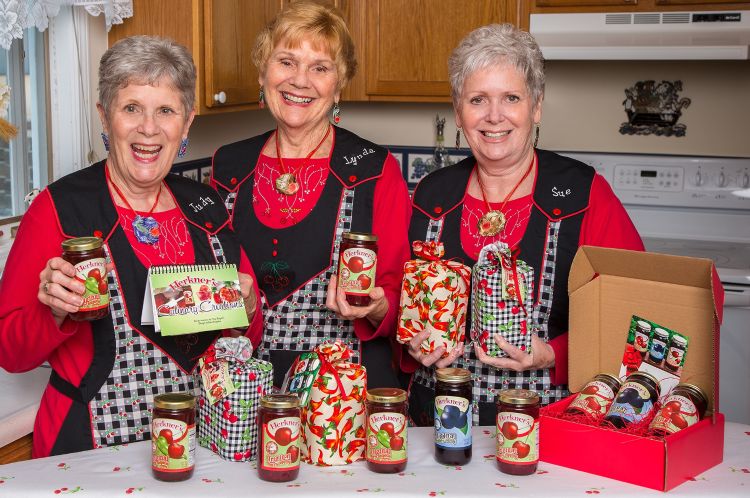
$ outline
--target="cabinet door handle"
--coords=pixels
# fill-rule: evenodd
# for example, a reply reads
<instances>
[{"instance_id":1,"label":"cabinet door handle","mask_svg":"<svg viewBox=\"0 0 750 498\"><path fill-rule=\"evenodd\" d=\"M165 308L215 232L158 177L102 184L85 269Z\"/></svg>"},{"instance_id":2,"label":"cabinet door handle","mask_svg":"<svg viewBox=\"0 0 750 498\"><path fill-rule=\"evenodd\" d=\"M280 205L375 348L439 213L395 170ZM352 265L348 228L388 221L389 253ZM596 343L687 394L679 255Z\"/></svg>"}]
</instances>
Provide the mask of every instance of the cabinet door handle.
<instances>
[{"instance_id":1,"label":"cabinet door handle","mask_svg":"<svg viewBox=\"0 0 750 498\"><path fill-rule=\"evenodd\" d=\"M214 94L214 101L215 103L224 104L226 101L226 93L222 91L218 92L219 93Z\"/></svg>"}]
</instances>

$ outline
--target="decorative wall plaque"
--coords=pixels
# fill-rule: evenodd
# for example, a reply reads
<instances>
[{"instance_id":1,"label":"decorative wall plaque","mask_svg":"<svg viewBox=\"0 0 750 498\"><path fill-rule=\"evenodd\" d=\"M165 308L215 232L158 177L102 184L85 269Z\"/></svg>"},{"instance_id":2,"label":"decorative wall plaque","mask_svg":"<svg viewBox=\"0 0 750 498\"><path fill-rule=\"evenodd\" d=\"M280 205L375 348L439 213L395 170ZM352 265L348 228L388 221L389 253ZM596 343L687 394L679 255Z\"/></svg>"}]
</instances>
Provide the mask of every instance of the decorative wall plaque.
<instances>
[{"instance_id":1,"label":"decorative wall plaque","mask_svg":"<svg viewBox=\"0 0 750 498\"><path fill-rule=\"evenodd\" d=\"M648 80L636 82L634 86L625 89L626 98L623 102L624 109L628 117L628 121L621 124L619 131L624 135L650 135L683 137L686 133L686 125L678 123L683 108L687 108L692 101L688 98L680 98L679 94L682 90L682 81L660 81Z\"/></svg>"}]
</instances>

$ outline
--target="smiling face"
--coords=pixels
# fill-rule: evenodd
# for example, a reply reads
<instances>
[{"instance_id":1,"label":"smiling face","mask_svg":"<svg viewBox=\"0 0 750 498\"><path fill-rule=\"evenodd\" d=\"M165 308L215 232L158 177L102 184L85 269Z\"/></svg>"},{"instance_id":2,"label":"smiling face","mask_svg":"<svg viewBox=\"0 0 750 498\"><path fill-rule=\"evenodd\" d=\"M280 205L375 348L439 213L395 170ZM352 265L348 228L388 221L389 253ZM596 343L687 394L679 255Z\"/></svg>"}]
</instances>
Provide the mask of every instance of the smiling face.
<instances>
[{"instance_id":1,"label":"smiling face","mask_svg":"<svg viewBox=\"0 0 750 498\"><path fill-rule=\"evenodd\" d=\"M120 89L110 106L110 114L106 116L102 104L97 105L104 130L109 135L110 145L108 161L112 178L120 185L131 189L144 189L155 188L168 173L178 152L181 140L186 137L194 116L194 110L186 115L181 98L181 94L170 85L168 79L163 79L153 85L130 84L124 88Z\"/></svg>"},{"instance_id":2,"label":"smiling face","mask_svg":"<svg viewBox=\"0 0 750 498\"><path fill-rule=\"evenodd\" d=\"M480 165L506 167L512 167L522 163L527 163L532 153L533 146L532 127L541 120L541 102L533 102L522 73L509 64L499 64L475 71L466 78L455 112L456 124L463 129L467 142Z\"/></svg>"},{"instance_id":3,"label":"smiling face","mask_svg":"<svg viewBox=\"0 0 750 498\"><path fill-rule=\"evenodd\" d=\"M339 100L338 76L333 58L325 51L315 47L307 40L303 40L297 48L287 47L283 40L272 52L266 64L265 73L258 78L264 89L266 105L280 126L289 130L313 130L328 124L328 115L334 103Z\"/></svg>"}]
</instances>

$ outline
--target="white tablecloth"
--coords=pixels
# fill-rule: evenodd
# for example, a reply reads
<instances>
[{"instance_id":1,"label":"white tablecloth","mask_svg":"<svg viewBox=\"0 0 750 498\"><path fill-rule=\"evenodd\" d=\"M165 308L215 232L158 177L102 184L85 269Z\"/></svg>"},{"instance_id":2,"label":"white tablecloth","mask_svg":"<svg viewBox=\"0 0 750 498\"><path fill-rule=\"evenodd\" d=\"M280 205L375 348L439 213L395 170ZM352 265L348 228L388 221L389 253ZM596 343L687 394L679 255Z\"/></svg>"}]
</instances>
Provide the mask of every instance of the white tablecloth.
<instances>
[{"instance_id":1,"label":"white tablecloth","mask_svg":"<svg viewBox=\"0 0 750 498\"><path fill-rule=\"evenodd\" d=\"M254 464L226 462L202 447L198 449L196 470L191 480L177 483L159 482L152 477L150 467L150 443L144 442L0 466L0 497L74 496L198 497L272 497L281 496L333 498L342 496L413 497L518 497L655 496L665 496L661 492L540 462L536 475L517 477L503 474L495 467L493 427L474 428L473 460L464 467L444 467L433 459L433 428L410 428L408 434L408 464L405 472L398 474L379 474L368 471L364 462L342 467L319 467L303 464L298 480L285 483L268 483L258 479ZM750 497L750 426L733 423L726 423L724 462L669 492L669 496Z\"/></svg>"}]
</instances>

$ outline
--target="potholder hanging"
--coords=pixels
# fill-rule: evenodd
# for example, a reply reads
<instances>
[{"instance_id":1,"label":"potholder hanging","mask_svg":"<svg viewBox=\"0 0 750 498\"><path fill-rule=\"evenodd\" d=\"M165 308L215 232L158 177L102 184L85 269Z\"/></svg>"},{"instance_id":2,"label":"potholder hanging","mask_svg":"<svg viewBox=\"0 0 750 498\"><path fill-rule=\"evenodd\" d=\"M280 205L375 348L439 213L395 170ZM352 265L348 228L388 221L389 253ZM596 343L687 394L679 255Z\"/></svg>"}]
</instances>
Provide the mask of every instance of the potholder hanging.
<instances>
[{"instance_id":1,"label":"potholder hanging","mask_svg":"<svg viewBox=\"0 0 750 498\"><path fill-rule=\"evenodd\" d=\"M497 242L485 246L480 252L479 258L472 271L472 286L471 297L472 315L471 338L478 343L487 354L494 357L508 357L506 353L498 347L493 338L494 334L500 334L511 344L528 353L531 353L531 315L533 304L533 269L522 260L518 260L505 243Z\"/></svg>"}]
</instances>

